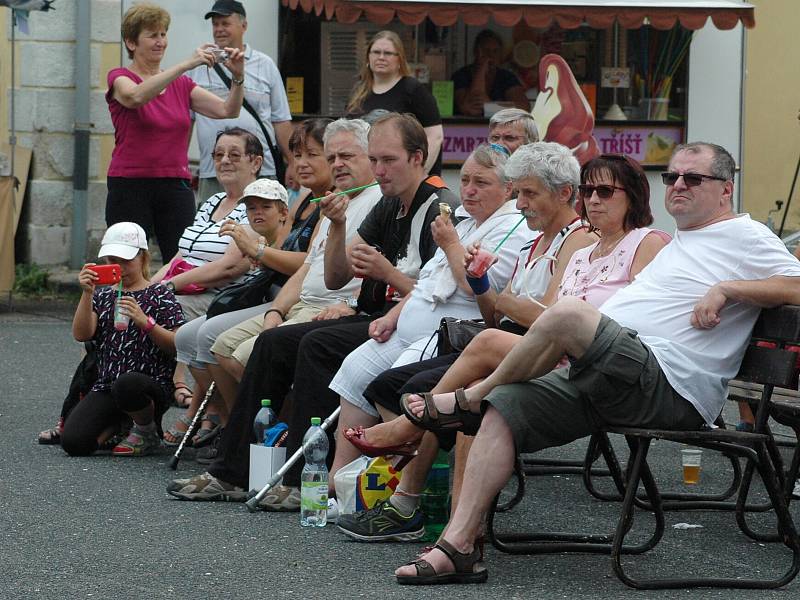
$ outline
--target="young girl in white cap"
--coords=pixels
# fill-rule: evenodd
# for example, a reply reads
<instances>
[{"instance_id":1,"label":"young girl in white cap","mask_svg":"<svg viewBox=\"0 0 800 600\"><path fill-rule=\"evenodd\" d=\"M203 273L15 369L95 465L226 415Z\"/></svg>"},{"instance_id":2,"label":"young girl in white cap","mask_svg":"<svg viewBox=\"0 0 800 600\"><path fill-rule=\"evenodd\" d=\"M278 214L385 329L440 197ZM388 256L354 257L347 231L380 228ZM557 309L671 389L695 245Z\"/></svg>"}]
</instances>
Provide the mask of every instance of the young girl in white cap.
<instances>
[{"instance_id":1,"label":"young girl in white cap","mask_svg":"<svg viewBox=\"0 0 800 600\"><path fill-rule=\"evenodd\" d=\"M73 321L73 335L77 341L94 341L97 354L98 378L91 390L76 406L67 418L61 438L62 446L69 455L83 456L91 454L102 444L116 434L130 427L127 437L113 448L112 454L120 456L135 456L147 454L159 447L162 435L160 422L172 399L172 375L175 365L175 331L184 321L182 310L171 291L161 284L151 284L149 277L149 256L145 231L133 222L121 222L111 226L104 236L99 254L109 262L119 264L121 272L121 285L99 287L95 263L85 263L78 276L82 293ZM127 326L115 325L115 308L118 303L118 312L129 319Z\"/></svg>"}]
</instances>

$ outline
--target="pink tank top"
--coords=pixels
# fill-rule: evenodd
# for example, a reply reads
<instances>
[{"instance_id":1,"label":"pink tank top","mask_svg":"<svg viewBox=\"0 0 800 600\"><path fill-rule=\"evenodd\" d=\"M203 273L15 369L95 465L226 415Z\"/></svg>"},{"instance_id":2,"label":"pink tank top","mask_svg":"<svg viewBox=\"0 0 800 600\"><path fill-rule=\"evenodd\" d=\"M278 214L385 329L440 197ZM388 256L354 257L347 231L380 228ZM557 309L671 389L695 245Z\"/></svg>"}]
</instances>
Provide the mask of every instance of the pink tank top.
<instances>
[{"instance_id":1,"label":"pink tank top","mask_svg":"<svg viewBox=\"0 0 800 600\"><path fill-rule=\"evenodd\" d=\"M610 254L590 261L591 254L596 248L599 242L574 252L566 269L559 288L558 297L573 296L584 299L597 309L615 293L629 284L631 279L630 270L639 244L652 230L648 228L639 228L631 231L616 245Z\"/></svg>"}]
</instances>

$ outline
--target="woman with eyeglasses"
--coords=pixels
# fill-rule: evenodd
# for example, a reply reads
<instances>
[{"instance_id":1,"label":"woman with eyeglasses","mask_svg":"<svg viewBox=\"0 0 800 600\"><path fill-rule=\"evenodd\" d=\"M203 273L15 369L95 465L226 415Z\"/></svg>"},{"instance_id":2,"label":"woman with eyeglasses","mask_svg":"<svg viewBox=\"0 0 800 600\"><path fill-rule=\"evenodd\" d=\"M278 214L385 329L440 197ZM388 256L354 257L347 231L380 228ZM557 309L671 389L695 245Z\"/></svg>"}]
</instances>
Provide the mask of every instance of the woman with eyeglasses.
<instances>
[{"instance_id":1,"label":"woman with eyeglasses","mask_svg":"<svg viewBox=\"0 0 800 600\"><path fill-rule=\"evenodd\" d=\"M369 41L359 77L346 109L348 118L363 117L376 110L413 114L424 128L428 142L428 158L425 167L430 175L441 175L443 131L441 118L436 101L430 91L411 76L402 41L394 31L380 31Z\"/></svg>"},{"instance_id":2,"label":"woman with eyeglasses","mask_svg":"<svg viewBox=\"0 0 800 600\"><path fill-rule=\"evenodd\" d=\"M331 172L322 148L322 137L330 119L309 119L298 126L290 137L289 146L294 155L299 182L310 191L295 203L283 217L278 231L256 233L266 224L248 222L246 205L240 201L248 185L255 181L261 167L263 149L257 137L241 128L227 129L218 137L213 154L217 176L225 191L210 198L198 211L195 224L186 229L181 239L182 248L175 260L205 263L170 279L166 284L174 288L186 312L191 312L191 320L177 340L179 366L176 370L176 399L189 399L188 409L163 436L168 446L179 443L213 379L207 366L211 360L209 350L224 323L223 331L251 318L263 323L264 310L247 309L238 322L234 313L206 320L205 313L219 288L246 273L254 263L288 277L294 274L304 262L310 242L316 233L319 221L319 204L309 202L312 198L326 194L332 186ZM194 442L196 446L212 440L227 417L224 405L214 403ZM182 374L189 364L195 380L193 394L188 388ZM198 294L181 294L182 290L199 286L216 290ZM156 276L163 277L165 267Z\"/></svg>"},{"instance_id":3,"label":"woman with eyeglasses","mask_svg":"<svg viewBox=\"0 0 800 600\"><path fill-rule=\"evenodd\" d=\"M578 296L596 306L601 305L613 292L630 283L638 272L647 265L665 244L664 236L646 227L653 221L649 205L649 186L642 167L631 158L615 155L604 155L588 162L580 171L581 185L577 186L577 211L599 237L595 242L574 251L566 262L548 297L541 304L537 316L551 303L566 295ZM419 382L412 378L405 384L399 407L405 415L384 424L367 429L353 429L344 435L364 452L371 455L390 454L413 456L422 445L439 447L430 433L423 439L426 427L436 431L438 441L446 446L452 445L455 432L475 433L481 417L466 401L463 390L492 372L521 337L519 333L488 328L475 337L429 393L412 393ZM540 214L543 202L534 200L542 190L535 179L516 181L520 193L518 203L527 204L527 210ZM523 147L512 156L509 169L513 169L515 160L530 162L532 157L518 154L532 148L561 145L541 143ZM382 405L398 404L396 399L384 399L375 394L374 400ZM407 469L428 469L427 463L414 468L414 460ZM454 486L454 505L457 501L458 477ZM424 481L423 475L410 478ZM433 408L439 412L437 419Z\"/></svg>"}]
</instances>

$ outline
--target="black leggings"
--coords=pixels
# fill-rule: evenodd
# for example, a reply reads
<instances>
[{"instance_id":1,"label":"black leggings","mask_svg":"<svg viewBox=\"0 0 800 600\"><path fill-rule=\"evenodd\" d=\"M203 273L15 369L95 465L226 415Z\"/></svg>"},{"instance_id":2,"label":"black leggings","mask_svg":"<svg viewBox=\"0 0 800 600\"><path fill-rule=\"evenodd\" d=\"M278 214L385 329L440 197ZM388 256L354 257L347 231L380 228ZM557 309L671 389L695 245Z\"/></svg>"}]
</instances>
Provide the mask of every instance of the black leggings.
<instances>
[{"instance_id":1,"label":"black leggings","mask_svg":"<svg viewBox=\"0 0 800 600\"><path fill-rule=\"evenodd\" d=\"M124 221L135 222L143 228L149 238L155 234L164 262L171 260L178 253L178 244L184 229L193 223L196 208L194 193L191 189L188 180L173 178L137 178L107 177L108 191L105 216L107 226Z\"/></svg>"},{"instance_id":2,"label":"black leggings","mask_svg":"<svg viewBox=\"0 0 800 600\"><path fill-rule=\"evenodd\" d=\"M160 420L170 403L166 390L151 377L140 373L130 372L122 375L113 383L110 390L90 392L76 405L67 418L61 440L62 448L71 456L87 456L96 451L98 446L97 439L99 435L110 427L130 424L128 413L139 411L152 404L155 412L155 420L160 433Z\"/></svg>"}]
</instances>

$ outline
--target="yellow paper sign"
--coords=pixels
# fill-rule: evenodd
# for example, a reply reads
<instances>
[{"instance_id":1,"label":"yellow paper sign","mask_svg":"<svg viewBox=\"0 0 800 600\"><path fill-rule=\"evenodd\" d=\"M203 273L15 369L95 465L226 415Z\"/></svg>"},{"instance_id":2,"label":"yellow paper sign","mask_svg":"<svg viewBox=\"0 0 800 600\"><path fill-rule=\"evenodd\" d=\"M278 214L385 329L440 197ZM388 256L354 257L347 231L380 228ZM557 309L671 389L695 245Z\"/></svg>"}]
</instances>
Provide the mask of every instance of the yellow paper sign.
<instances>
[{"instance_id":1,"label":"yellow paper sign","mask_svg":"<svg viewBox=\"0 0 800 600\"><path fill-rule=\"evenodd\" d=\"M296 114L303 113L304 77L287 77L286 84L286 89L291 113Z\"/></svg>"}]
</instances>

